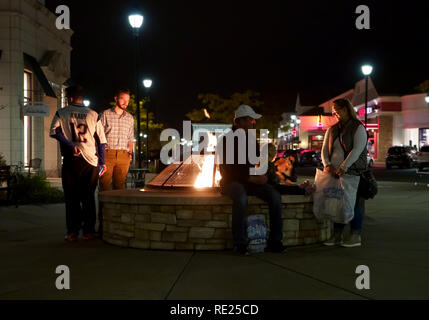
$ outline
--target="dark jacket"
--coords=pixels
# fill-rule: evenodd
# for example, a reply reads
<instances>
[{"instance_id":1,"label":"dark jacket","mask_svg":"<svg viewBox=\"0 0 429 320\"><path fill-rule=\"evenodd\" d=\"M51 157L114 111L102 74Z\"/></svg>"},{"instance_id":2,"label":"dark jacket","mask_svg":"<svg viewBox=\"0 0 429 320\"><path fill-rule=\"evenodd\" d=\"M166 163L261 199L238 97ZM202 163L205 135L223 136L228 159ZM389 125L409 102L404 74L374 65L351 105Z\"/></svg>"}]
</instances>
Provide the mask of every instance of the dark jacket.
<instances>
[{"instance_id":1,"label":"dark jacket","mask_svg":"<svg viewBox=\"0 0 429 320\"><path fill-rule=\"evenodd\" d=\"M256 166L249 163L247 153L246 154L246 164L239 164L238 159L238 138L234 138L234 164L226 164L226 149L227 145L226 143L227 135L231 135L239 128L233 126L231 131L221 138L223 143L223 155L222 164L220 164L220 171L222 178L220 182L220 186L223 187L227 185L232 182L238 182L242 184L247 185L250 176L249 169ZM259 150L259 146L257 143L256 148L256 155L260 157ZM246 151L248 152L247 148L248 146L248 136L246 133Z\"/></svg>"},{"instance_id":2,"label":"dark jacket","mask_svg":"<svg viewBox=\"0 0 429 320\"><path fill-rule=\"evenodd\" d=\"M338 137L342 146L344 150L344 157L346 158L353 148L353 144L354 138L356 131L360 125L364 125L358 120L350 119L343 127L340 121L331 128L331 134L329 138L329 157L331 157L333 150L333 145L336 138ZM366 170L367 164L367 150L368 149L364 148L361 153L357 161L350 166L347 171L347 174L355 175L359 175ZM340 133L342 133L342 137L341 139Z\"/></svg>"},{"instance_id":3,"label":"dark jacket","mask_svg":"<svg viewBox=\"0 0 429 320\"><path fill-rule=\"evenodd\" d=\"M267 175L268 183L274 186L280 182L280 178L279 177L276 173L277 169L273 162L269 161L268 164Z\"/></svg>"}]
</instances>

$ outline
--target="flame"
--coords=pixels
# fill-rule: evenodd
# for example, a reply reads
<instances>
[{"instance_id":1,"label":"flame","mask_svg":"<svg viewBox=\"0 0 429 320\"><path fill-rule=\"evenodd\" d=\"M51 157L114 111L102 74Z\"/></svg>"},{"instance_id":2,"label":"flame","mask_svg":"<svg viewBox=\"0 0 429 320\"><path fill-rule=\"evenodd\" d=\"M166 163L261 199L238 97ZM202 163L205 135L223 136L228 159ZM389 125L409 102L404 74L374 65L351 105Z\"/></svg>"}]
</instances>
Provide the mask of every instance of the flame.
<instances>
[{"instance_id":1,"label":"flame","mask_svg":"<svg viewBox=\"0 0 429 320\"><path fill-rule=\"evenodd\" d=\"M216 168L215 179L214 185L213 182L213 173L215 156L213 155L206 155L203 157L203 161L202 165L198 164L199 168L200 168L200 172L197 177L194 184L194 187L198 188L202 188L216 186L218 185L221 178L221 176L218 168Z\"/></svg>"},{"instance_id":2,"label":"flame","mask_svg":"<svg viewBox=\"0 0 429 320\"><path fill-rule=\"evenodd\" d=\"M203 110L204 112L204 116L205 114L206 118L210 119L210 116L207 110L207 109L204 108Z\"/></svg>"},{"instance_id":3,"label":"flame","mask_svg":"<svg viewBox=\"0 0 429 320\"><path fill-rule=\"evenodd\" d=\"M215 180L214 186L219 186L219 183L221 179L222 178L218 167L217 169L216 167Z\"/></svg>"}]
</instances>

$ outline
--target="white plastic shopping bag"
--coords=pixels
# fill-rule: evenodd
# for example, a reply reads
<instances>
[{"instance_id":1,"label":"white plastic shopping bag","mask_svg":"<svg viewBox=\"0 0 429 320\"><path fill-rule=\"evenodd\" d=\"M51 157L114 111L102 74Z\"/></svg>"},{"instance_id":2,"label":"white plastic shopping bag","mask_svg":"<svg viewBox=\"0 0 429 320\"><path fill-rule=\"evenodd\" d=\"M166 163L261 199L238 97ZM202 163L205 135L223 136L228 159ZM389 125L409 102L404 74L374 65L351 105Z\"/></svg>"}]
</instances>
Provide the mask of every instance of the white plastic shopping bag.
<instances>
[{"instance_id":1,"label":"white plastic shopping bag","mask_svg":"<svg viewBox=\"0 0 429 320\"><path fill-rule=\"evenodd\" d=\"M313 212L317 219L321 220L328 219L336 223L340 223L347 224L353 217L357 191L359 183L360 177L358 176L344 174L341 178L336 178L329 174L319 169L316 169L315 183L316 189L315 193L313 195Z\"/></svg>"}]
</instances>

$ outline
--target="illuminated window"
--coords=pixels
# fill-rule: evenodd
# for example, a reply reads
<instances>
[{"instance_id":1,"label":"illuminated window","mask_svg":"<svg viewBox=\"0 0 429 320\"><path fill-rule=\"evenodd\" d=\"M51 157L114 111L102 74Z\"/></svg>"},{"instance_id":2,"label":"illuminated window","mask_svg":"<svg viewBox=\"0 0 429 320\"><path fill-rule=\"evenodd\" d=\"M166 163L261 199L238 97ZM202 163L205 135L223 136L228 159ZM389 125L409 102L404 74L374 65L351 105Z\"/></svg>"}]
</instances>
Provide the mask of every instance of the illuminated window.
<instances>
[{"instance_id":1,"label":"illuminated window","mask_svg":"<svg viewBox=\"0 0 429 320\"><path fill-rule=\"evenodd\" d=\"M24 116L24 122L23 120L24 130L24 161L25 165L29 164L31 157L32 150L31 145L32 136L31 123L31 117L27 116ZM26 70L24 72L23 96L24 98L24 108L32 103L32 95L33 91L32 74L30 71Z\"/></svg>"}]
</instances>

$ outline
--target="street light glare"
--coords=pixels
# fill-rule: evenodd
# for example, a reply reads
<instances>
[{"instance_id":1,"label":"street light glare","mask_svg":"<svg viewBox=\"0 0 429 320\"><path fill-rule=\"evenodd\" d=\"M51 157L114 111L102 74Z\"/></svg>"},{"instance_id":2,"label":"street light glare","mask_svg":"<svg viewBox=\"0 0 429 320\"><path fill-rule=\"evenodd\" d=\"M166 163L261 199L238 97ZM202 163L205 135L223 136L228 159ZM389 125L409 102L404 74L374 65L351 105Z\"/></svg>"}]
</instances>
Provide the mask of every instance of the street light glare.
<instances>
[{"instance_id":1,"label":"street light glare","mask_svg":"<svg viewBox=\"0 0 429 320\"><path fill-rule=\"evenodd\" d=\"M128 20L129 18L129 22L132 28L137 29L138 29L142 26L143 22L143 16L139 14L131 14L133 15L129 15Z\"/></svg>"},{"instance_id":2,"label":"street light glare","mask_svg":"<svg viewBox=\"0 0 429 320\"><path fill-rule=\"evenodd\" d=\"M87 107L90 105L90 101L88 100L83 100L83 104L86 108Z\"/></svg>"},{"instance_id":3,"label":"street light glare","mask_svg":"<svg viewBox=\"0 0 429 320\"><path fill-rule=\"evenodd\" d=\"M143 84L145 88L150 88L152 85L152 80L148 79L144 79L146 80L143 80Z\"/></svg>"},{"instance_id":4,"label":"street light glare","mask_svg":"<svg viewBox=\"0 0 429 320\"><path fill-rule=\"evenodd\" d=\"M362 69L362 73L366 76L370 75L372 73L373 67L370 65L364 65L360 68Z\"/></svg>"}]
</instances>

